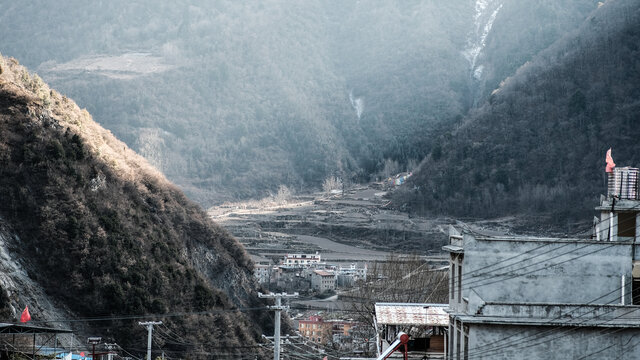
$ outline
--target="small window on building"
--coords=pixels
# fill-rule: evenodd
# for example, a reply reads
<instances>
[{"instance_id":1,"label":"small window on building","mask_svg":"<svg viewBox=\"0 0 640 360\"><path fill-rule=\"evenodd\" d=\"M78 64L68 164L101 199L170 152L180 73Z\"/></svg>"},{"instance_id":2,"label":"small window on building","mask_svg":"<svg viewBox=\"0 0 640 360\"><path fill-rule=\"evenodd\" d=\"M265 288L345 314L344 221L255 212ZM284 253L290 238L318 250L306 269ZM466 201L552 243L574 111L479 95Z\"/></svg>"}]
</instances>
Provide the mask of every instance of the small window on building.
<instances>
[{"instance_id":1,"label":"small window on building","mask_svg":"<svg viewBox=\"0 0 640 360\"><path fill-rule=\"evenodd\" d=\"M632 304L635 305L640 305L640 279L638 279L634 278L632 284Z\"/></svg>"},{"instance_id":2,"label":"small window on building","mask_svg":"<svg viewBox=\"0 0 640 360\"><path fill-rule=\"evenodd\" d=\"M468 325L464 325L463 327L464 345L464 357L463 355L464 360L469 360L469 327Z\"/></svg>"},{"instance_id":3,"label":"small window on building","mask_svg":"<svg viewBox=\"0 0 640 360\"><path fill-rule=\"evenodd\" d=\"M458 321L456 321L456 349L455 353L456 357L455 356L456 360L461 360L461 340L462 334L461 323Z\"/></svg>"},{"instance_id":4,"label":"small window on building","mask_svg":"<svg viewBox=\"0 0 640 360\"><path fill-rule=\"evenodd\" d=\"M632 304L635 305L640 305L640 261L634 261L632 271Z\"/></svg>"},{"instance_id":5,"label":"small window on building","mask_svg":"<svg viewBox=\"0 0 640 360\"><path fill-rule=\"evenodd\" d=\"M457 284L458 294L458 303L461 303L462 299L462 266L461 262L459 266L458 264L458 272L457 276L458 276Z\"/></svg>"},{"instance_id":6,"label":"small window on building","mask_svg":"<svg viewBox=\"0 0 640 360\"><path fill-rule=\"evenodd\" d=\"M456 263L452 261L450 265L451 271L451 280L450 293L451 299L455 299L455 293L456 285L455 287L456 273L456 267L457 267Z\"/></svg>"},{"instance_id":7,"label":"small window on building","mask_svg":"<svg viewBox=\"0 0 640 360\"><path fill-rule=\"evenodd\" d=\"M454 323L450 317L450 324L448 328L448 339L447 337L448 343L447 351L448 353L448 359L452 359L454 354L454 334L455 330Z\"/></svg>"},{"instance_id":8,"label":"small window on building","mask_svg":"<svg viewBox=\"0 0 640 360\"><path fill-rule=\"evenodd\" d=\"M636 213L618 213L618 237L635 237L636 233Z\"/></svg>"}]
</instances>

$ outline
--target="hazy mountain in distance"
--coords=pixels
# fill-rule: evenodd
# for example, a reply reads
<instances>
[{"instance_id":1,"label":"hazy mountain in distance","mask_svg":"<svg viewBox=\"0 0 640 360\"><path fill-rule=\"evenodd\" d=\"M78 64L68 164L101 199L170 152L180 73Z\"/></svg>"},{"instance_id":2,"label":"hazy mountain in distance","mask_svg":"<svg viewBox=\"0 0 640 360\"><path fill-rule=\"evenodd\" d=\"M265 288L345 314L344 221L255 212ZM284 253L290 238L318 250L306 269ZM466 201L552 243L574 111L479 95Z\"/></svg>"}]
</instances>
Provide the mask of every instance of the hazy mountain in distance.
<instances>
[{"instance_id":1,"label":"hazy mountain in distance","mask_svg":"<svg viewBox=\"0 0 640 360\"><path fill-rule=\"evenodd\" d=\"M549 220L566 225L575 220L589 220L599 195L606 192L604 167L605 151L611 147L618 166L639 166L640 159L638 115L640 108L640 3L632 0L607 1L575 31L559 40L509 77L490 96L487 102L464 119L460 127L439 137L436 145L404 190L396 195L395 201L417 211L481 217L520 214L549 215Z\"/></svg>"},{"instance_id":2,"label":"hazy mountain in distance","mask_svg":"<svg viewBox=\"0 0 640 360\"><path fill-rule=\"evenodd\" d=\"M16 57L37 70L42 77L86 107L98 120L177 183L190 196L206 205L228 199L258 197L285 184L297 190L318 186L327 175L338 175L354 181L367 180L379 173L398 171L418 162L431 150L433 137L443 128L457 123L506 76L579 23L596 7L597 1L587 0L522 2L514 0L394 1L220 1L211 2L146 0L134 2L117 0L92 2L72 1L55 4L44 1L11 3L0 15L0 52Z\"/></svg>"}]
</instances>

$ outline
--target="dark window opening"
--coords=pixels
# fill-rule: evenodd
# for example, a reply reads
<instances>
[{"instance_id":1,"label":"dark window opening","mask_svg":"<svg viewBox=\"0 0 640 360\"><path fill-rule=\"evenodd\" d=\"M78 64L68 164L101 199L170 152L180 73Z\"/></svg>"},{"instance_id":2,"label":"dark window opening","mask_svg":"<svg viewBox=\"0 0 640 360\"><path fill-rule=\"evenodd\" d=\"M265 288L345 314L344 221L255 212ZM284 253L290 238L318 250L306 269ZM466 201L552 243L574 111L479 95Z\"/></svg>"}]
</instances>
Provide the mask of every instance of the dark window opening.
<instances>
[{"instance_id":1,"label":"dark window opening","mask_svg":"<svg viewBox=\"0 0 640 360\"><path fill-rule=\"evenodd\" d=\"M460 323L458 322L456 322L456 348L456 360L461 360L461 344L462 330L460 327Z\"/></svg>"},{"instance_id":2,"label":"dark window opening","mask_svg":"<svg viewBox=\"0 0 640 360\"><path fill-rule=\"evenodd\" d=\"M449 359L453 359L454 351L454 334L456 330L455 331L454 323L450 317L450 323L448 337L448 348L447 350Z\"/></svg>"},{"instance_id":3,"label":"dark window opening","mask_svg":"<svg viewBox=\"0 0 640 360\"><path fill-rule=\"evenodd\" d=\"M464 338L464 360L469 360L469 327L466 325L463 326Z\"/></svg>"},{"instance_id":4,"label":"dark window opening","mask_svg":"<svg viewBox=\"0 0 640 360\"><path fill-rule=\"evenodd\" d=\"M618 237L635 237L636 231L636 213L618 213Z\"/></svg>"},{"instance_id":5,"label":"dark window opening","mask_svg":"<svg viewBox=\"0 0 640 360\"><path fill-rule=\"evenodd\" d=\"M640 305L640 279L638 278L634 278L632 284L632 304L635 305Z\"/></svg>"},{"instance_id":6,"label":"dark window opening","mask_svg":"<svg viewBox=\"0 0 640 360\"><path fill-rule=\"evenodd\" d=\"M456 263L452 261L450 266L451 268L451 290L450 288L451 298L453 300L455 300L455 292L456 286L455 288L456 270Z\"/></svg>"},{"instance_id":7,"label":"dark window opening","mask_svg":"<svg viewBox=\"0 0 640 360\"><path fill-rule=\"evenodd\" d=\"M458 303L461 303L462 299L462 285L462 265L459 265L458 268L458 282L457 286L458 290Z\"/></svg>"}]
</instances>

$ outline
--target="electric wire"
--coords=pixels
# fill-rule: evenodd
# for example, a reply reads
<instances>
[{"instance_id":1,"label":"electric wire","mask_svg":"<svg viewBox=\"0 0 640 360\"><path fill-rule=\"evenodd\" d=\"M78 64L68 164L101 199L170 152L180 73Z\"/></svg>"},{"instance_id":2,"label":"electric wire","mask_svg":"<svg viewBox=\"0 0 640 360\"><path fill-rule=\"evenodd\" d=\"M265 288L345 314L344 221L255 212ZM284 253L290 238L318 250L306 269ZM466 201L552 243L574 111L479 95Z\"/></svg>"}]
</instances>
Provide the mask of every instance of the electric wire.
<instances>
[{"instance_id":1,"label":"electric wire","mask_svg":"<svg viewBox=\"0 0 640 360\"><path fill-rule=\"evenodd\" d=\"M107 321L124 320L149 319L153 319L177 317L181 317L193 315L207 315L232 312L259 311L266 310L269 308L267 307L250 307L244 308L223 309L203 311L187 312L180 312L157 314L127 315L122 315L99 317L68 319L37 320L32 320L29 322L35 324L40 323L62 323L85 322Z\"/></svg>"},{"instance_id":2,"label":"electric wire","mask_svg":"<svg viewBox=\"0 0 640 360\"><path fill-rule=\"evenodd\" d=\"M541 330L540 332L528 336L523 338L520 338L509 343L510 342L505 343L504 341L520 334L513 334L482 346L474 348L474 350L478 350L498 344L501 346L506 347L514 345L530 337L538 336L549 331L550 330ZM558 320L561 320L563 316L570 315L576 311L582 308L583 304L580 304L575 306L572 310L566 313L560 315L548 321L548 324ZM619 288L613 290L590 301L583 305L589 305L593 304L602 299L605 298L613 293L620 291L621 287L617 287Z\"/></svg>"},{"instance_id":3,"label":"electric wire","mask_svg":"<svg viewBox=\"0 0 640 360\"><path fill-rule=\"evenodd\" d=\"M614 311L615 310L611 310L578 323L568 322L564 325L559 325L549 330L544 331L545 335L541 336L537 335L532 335L522 338L516 339L510 344L506 344L493 348L480 351L477 348L472 351L470 350L468 354L469 358L489 356L494 356L500 354L505 350L517 350L521 351L527 348L539 345L546 344L548 340L539 341L549 336L553 335L555 340L569 336L571 332L576 331L581 328L583 328L586 323ZM635 309L631 311L614 318L598 323L589 323L588 327L596 327L603 326L607 323L635 311ZM590 338L588 339L600 337L602 333L601 331L599 334L595 334L588 337L583 337L583 339ZM536 324L539 326L543 326L546 324ZM551 324L551 322L547 322L547 324Z\"/></svg>"},{"instance_id":4,"label":"electric wire","mask_svg":"<svg viewBox=\"0 0 640 360\"><path fill-rule=\"evenodd\" d=\"M558 265L564 262L574 260L582 256L583 255L576 257L575 257L571 259L558 263L550 266L553 266ZM619 288L611 292L600 297L600 298L605 297L614 292L616 292L622 288L622 287ZM511 336L499 340L494 343L500 342L507 339L511 337ZM486 344L485 347L493 345L493 343L489 343L491 344ZM533 271L532 272L537 271L538 271L543 269L537 269ZM524 274L518 274L521 275L525 275L531 272L528 272ZM599 298L594 300L592 301L594 302L600 299ZM487 285L490 283L486 283L482 285ZM590 254L598 251L595 251L588 254ZM498 282L503 280L499 280L495 282ZM518 341L522 340L523 339L518 339ZM614 245L613 244L609 246L609 247Z\"/></svg>"},{"instance_id":5,"label":"electric wire","mask_svg":"<svg viewBox=\"0 0 640 360\"><path fill-rule=\"evenodd\" d=\"M563 254L562 255L570 253L576 251L580 250L588 246L594 245L598 245L601 243L607 243L607 241L599 241L601 242L590 243L580 248L574 249L570 251ZM559 247L539 254L528 259L537 257L548 253L564 247L573 244L569 242ZM463 284L463 288L468 289L472 287L468 285L473 284L483 281L482 279L478 280L475 280L470 283ZM510 260L529 252L525 252L503 260L504 261ZM545 261L539 261L539 262L532 264L527 265L518 269L520 269L536 265ZM515 265L515 263L513 264L507 265L497 269L493 271ZM473 270L470 272L464 275L470 274L475 272L477 270ZM625 221L631 221L636 219L628 219ZM453 279L454 284L457 279ZM620 224L616 224L614 227L618 226ZM546 245L549 245L553 242L550 242ZM481 276L477 275L473 277ZM489 267L488 265L484 268ZM485 275L490 273L485 273ZM538 247L540 248L544 246ZM552 257L552 259L556 257Z\"/></svg>"},{"instance_id":6,"label":"electric wire","mask_svg":"<svg viewBox=\"0 0 640 360\"><path fill-rule=\"evenodd\" d=\"M606 333L607 329L602 330L598 333L584 338L582 339L587 339L591 340L607 335L613 334L627 329L625 328L620 328L616 330L609 330L608 334ZM553 334L557 336L554 339L564 338L570 335L568 334L579 329L580 329L579 324L569 324L567 328L564 330L562 335ZM637 311L637 309L633 309L613 318L600 323L593 324L589 324L589 326L602 326L612 321L620 318L626 315ZM544 344L547 342L540 342L536 343L523 346L521 343L511 348L520 350L534 346ZM581 324L584 324L588 321L594 318L597 318L615 310L611 310L602 314L586 320ZM489 354L493 351L488 351ZM538 338L533 340L539 340Z\"/></svg>"},{"instance_id":7,"label":"electric wire","mask_svg":"<svg viewBox=\"0 0 640 360\"><path fill-rule=\"evenodd\" d=\"M535 269L522 273L517 273L508 277L495 280L485 279L487 281L483 283L479 282L474 282L470 285L465 283L462 287L463 289L467 290L489 285L519 277L528 275L529 274L546 269L547 268L559 265L590 255L594 254L612 247L617 245L612 244L610 245L601 247L593 251L583 254L555 263L546 265L540 268ZM538 264L564 256L572 252L583 249L589 246L596 245L594 244L589 244L582 247L544 260L536 263L536 265Z\"/></svg>"}]
</instances>

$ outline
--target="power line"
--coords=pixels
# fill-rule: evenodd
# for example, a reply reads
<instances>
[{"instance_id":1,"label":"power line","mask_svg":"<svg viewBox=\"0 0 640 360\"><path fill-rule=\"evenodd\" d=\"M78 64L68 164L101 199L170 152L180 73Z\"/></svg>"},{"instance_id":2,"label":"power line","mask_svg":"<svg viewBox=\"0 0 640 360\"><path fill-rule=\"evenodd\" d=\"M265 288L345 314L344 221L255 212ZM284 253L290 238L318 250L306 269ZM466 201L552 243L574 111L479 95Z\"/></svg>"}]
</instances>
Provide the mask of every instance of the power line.
<instances>
[{"instance_id":1,"label":"power line","mask_svg":"<svg viewBox=\"0 0 640 360\"><path fill-rule=\"evenodd\" d=\"M556 251L572 244L570 243L565 243L565 244L557 248L552 249L538 254L528 258L520 261L530 260L549 253ZM486 272L478 274L472 275L471 278L479 277L482 276L492 274L496 271L504 269L514 265L516 265L516 263L505 265L495 269L491 270L491 272ZM471 284L484 281L484 278L479 280L471 281ZM534 263L520 268L520 269L535 265L539 263ZM568 252L560 255L562 255L579 250L575 249ZM552 245L547 243L546 245L536 248L537 249L542 247ZM463 282L464 286L469 286L469 283L465 284ZM470 273L476 272L473 269ZM468 273L465 272L465 278ZM517 256L512 257L516 258ZM524 254L526 253L521 253Z\"/></svg>"},{"instance_id":2,"label":"power line","mask_svg":"<svg viewBox=\"0 0 640 360\"><path fill-rule=\"evenodd\" d=\"M471 275L472 278L490 274L491 272L477 273L481 270L487 269L502 263L512 260L529 253L552 244L551 240L545 244L540 246L493 263L465 273L465 275ZM551 252L556 251L573 243L569 242L561 246L536 255L527 259L528 260L532 259ZM477 283L481 283L485 279L479 279L463 285L465 289L472 288L470 285ZM513 263L491 270L492 272L499 270L515 265L517 263ZM592 243L593 244L588 244L581 248L572 250L566 253L559 255L561 256L581 249L591 245L597 245ZM526 265L524 268L532 266L541 263L542 261L537 263ZM621 222L616 223L614 227L620 226ZM601 241L596 244L605 243L608 241ZM625 221L631 221L636 219L626 219ZM634 207L640 209L640 204ZM454 284L457 279L453 279ZM483 236L485 236L477 233L476 234ZM550 259L556 258L554 256Z\"/></svg>"},{"instance_id":3,"label":"power line","mask_svg":"<svg viewBox=\"0 0 640 360\"><path fill-rule=\"evenodd\" d=\"M523 343L539 340L545 337L552 335L551 333L555 330L567 327L567 329L563 330L560 334L564 333L564 335L554 334L557 337L555 339L561 338L569 336L570 332L578 330L580 326L585 324L591 320L599 318L616 310L611 310L595 316L593 318L589 318L579 323L568 323L561 327L559 326L548 331L550 334L532 339ZM520 350L534 346L543 344L546 342L540 342L527 345L523 345L522 339L518 339L519 343L515 345L507 345L487 350L474 354L476 356L483 356L500 351L507 348L514 349L520 349ZM636 308L613 318L600 323L588 324L590 326L602 326L610 322L633 312L636 312ZM609 334L604 333L608 330L602 330L597 334L587 337L588 339L592 339L604 336ZM627 328L621 328L610 332L610 334L616 333L624 330Z\"/></svg>"},{"instance_id":4,"label":"power line","mask_svg":"<svg viewBox=\"0 0 640 360\"><path fill-rule=\"evenodd\" d=\"M550 331L551 330L542 330L536 334L533 334L526 337L515 340L510 343L504 343L504 341L520 334L513 334L509 336L500 339L476 348L473 350L478 350L486 347L490 347L496 344L501 344L498 346L509 346L514 345L516 341L519 342L529 337L534 337ZM590 305L610 295L615 292L620 291L621 287L613 290L590 301L583 305ZM582 304L575 306L572 310L564 314L562 314L548 321L550 323L557 320L561 320L564 315L569 315L582 308Z\"/></svg>"},{"instance_id":5,"label":"power line","mask_svg":"<svg viewBox=\"0 0 640 360\"><path fill-rule=\"evenodd\" d=\"M610 244L612 245L605 246L590 252L565 260L552 264L543 266L542 268L538 268L533 270L522 273L516 274L506 278L490 281L482 283L482 281L472 282L471 285L465 283L462 288L466 290L489 285L518 277L524 276L544 269L546 268L555 266L571 261L605 250L616 245L612 244ZM547 261L555 259L568 254L596 244L589 244L579 249L576 249L544 260L531 265L536 265ZM500 275L506 275L505 273Z\"/></svg>"},{"instance_id":6,"label":"power line","mask_svg":"<svg viewBox=\"0 0 640 360\"><path fill-rule=\"evenodd\" d=\"M133 320L155 318L160 318L181 317L195 315L207 315L232 312L257 311L267 310L267 307L250 307L246 308L241 308L225 309L191 312L181 312L158 314L128 315L122 315L99 317L86 318L68 319L37 320L30 321L30 323L61 323L84 322L110 321L119 320Z\"/></svg>"}]
</instances>

